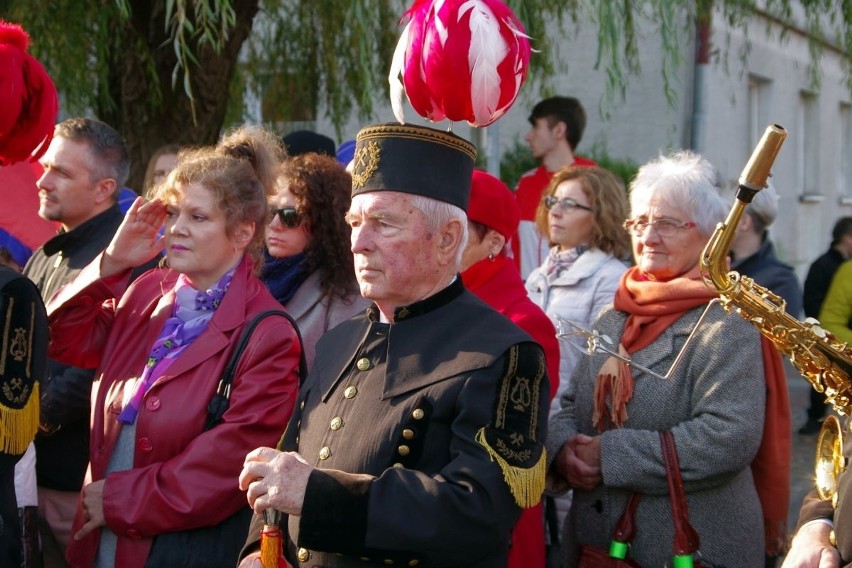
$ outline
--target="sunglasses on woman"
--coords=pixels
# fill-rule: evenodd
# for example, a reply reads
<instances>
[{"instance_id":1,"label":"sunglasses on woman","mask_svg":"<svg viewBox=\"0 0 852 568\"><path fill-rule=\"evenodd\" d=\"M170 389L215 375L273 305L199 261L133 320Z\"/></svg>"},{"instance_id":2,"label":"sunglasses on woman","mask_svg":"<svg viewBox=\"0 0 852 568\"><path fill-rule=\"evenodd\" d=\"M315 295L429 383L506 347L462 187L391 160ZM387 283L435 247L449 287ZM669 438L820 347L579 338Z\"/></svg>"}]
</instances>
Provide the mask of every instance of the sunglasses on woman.
<instances>
[{"instance_id":1,"label":"sunglasses on woman","mask_svg":"<svg viewBox=\"0 0 852 568\"><path fill-rule=\"evenodd\" d=\"M297 228L301 223L302 219L300 214L295 207L289 206L275 209L271 209L269 215L269 224L277 216L282 225L289 228Z\"/></svg>"}]
</instances>

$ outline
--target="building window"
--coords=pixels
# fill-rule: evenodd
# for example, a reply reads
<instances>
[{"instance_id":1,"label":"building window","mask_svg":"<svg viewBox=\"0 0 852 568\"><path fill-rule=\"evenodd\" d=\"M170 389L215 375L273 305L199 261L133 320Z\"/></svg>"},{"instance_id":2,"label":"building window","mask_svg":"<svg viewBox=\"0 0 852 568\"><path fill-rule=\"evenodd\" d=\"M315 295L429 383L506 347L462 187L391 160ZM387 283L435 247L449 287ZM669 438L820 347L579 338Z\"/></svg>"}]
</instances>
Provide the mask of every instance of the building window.
<instances>
[{"instance_id":1,"label":"building window","mask_svg":"<svg viewBox=\"0 0 852 568\"><path fill-rule=\"evenodd\" d=\"M768 113L770 106L770 88L771 84L768 79L752 74L748 78L748 127L746 145L747 148L753 148L762 137L766 128L771 123L768 117Z\"/></svg>"},{"instance_id":2,"label":"building window","mask_svg":"<svg viewBox=\"0 0 852 568\"><path fill-rule=\"evenodd\" d=\"M819 174L820 170L819 166L820 146L818 97L813 92L801 91L800 95L796 142L797 167L799 187L803 197L813 196L821 194Z\"/></svg>"},{"instance_id":3,"label":"building window","mask_svg":"<svg viewBox=\"0 0 852 568\"><path fill-rule=\"evenodd\" d=\"M840 103L839 114L839 138L837 146L838 150L838 157L839 170L837 178L838 180L838 193L841 203L852 203L852 104L848 103Z\"/></svg>"}]
</instances>

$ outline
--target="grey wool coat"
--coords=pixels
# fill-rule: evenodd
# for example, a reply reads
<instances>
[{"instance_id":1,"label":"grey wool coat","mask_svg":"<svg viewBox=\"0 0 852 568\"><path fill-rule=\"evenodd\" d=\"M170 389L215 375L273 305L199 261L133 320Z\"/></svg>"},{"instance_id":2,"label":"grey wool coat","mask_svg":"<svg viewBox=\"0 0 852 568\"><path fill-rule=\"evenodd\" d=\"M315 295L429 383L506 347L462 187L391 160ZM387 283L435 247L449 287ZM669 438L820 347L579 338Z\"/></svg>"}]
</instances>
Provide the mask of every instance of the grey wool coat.
<instances>
[{"instance_id":1,"label":"grey wool coat","mask_svg":"<svg viewBox=\"0 0 852 568\"><path fill-rule=\"evenodd\" d=\"M673 524L658 431L670 430L674 433L687 500L690 521L700 536L702 557L725 568L750 568L763 565L764 543L762 512L749 467L760 445L764 426L765 385L758 331L736 314L726 314L719 305L714 305L671 378L664 380L634 369L635 391L628 405L624 427L603 432L600 439L602 484L591 491L575 489L572 509L566 522L563 549L566 555L566 566L575 566L578 543L588 543L608 549L613 529L631 492L642 493L636 516L637 532L628 555L646 568L661 568L672 563ZM565 443L578 433L594 436L599 433L592 424L594 382L596 374L608 356L599 354L582 358L568 390L561 399L562 409L550 419L547 443L548 459L553 460ZM687 312L650 345L632 354L637 363L665 376L703 310L703 306ZM619 342L627 315L610 306L604 310L593 328ZM548 485L555 493L567 488L567 481L549 468Z\"/></svg>"}]
</instances>

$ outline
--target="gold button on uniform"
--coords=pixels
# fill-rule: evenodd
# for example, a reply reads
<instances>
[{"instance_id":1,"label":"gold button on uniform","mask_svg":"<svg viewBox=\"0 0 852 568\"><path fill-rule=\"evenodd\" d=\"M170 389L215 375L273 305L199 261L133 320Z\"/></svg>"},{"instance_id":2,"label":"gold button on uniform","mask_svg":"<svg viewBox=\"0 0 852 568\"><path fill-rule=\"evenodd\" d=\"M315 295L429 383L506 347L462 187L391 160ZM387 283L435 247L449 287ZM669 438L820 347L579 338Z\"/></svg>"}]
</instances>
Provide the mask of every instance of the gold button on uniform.
<instances>
[{"instance_id":1,"label":"gold button on uniform","mask_svg":"<svg viewBox=\"0 0 852 568\"><path fill-rule=\"evenodd\" d=\"M345 389L344 393L344 397L348 399L350 399L354 398L357 394L357 388L354 386L350 386Z\"/></svg>"},{"instance_id":2,"label":"gold button on uniform","mask_svg":"<svg viewBox=\"0 0 852 568\"><path fill-rule=\"evenodd\" d=\"M297 557L300 562L307 562L310 558L310 553L307 549L303 548L299 548L297 553Z\"/></svg>"},{"instance_id":3,"label":"gold button on uniform","mask_svg":"<svg viewBox=\"0 0 852 568\"><path fill-rule=\"evenodd\" d=\"M398 453L403 456L405 456L409 455L410 451L410 450L409 446L405 445L400 445L398 449Z\"/></svg>"},{"instance_id":4,"label":"gold button on uniform","mask_svg":"<svg viewBox=\"0 0 852 568\"><path fill-rule=\"evenodd\" d=\"M402 434L404 439L409 440L413 439L414 437L414 431L407 428L403 430Z\"/></svg>"},{"instance_id":5,"label":"gold button on uniform","mask_svg":"<svg viewBox=\"0 0 852 568\"><path fill-rule=\"evenodd\" d=\"M397 462L393 464L393 467L396 468L401 469L399 468L404 468L404 465L401 463Z\"/></svg>"},{"instance_id":6,"label":"gold button on uniform","mask_svg":"<svg viewBox=\"0 0 852 568\"><path fill-rule=\"evenodd\" d=\"M339 417L334 417L330 422L330 428L335 431L340 429L343 425L343 421L341 417L337 416Z\"/></svg>"},{"instance_id":7,"label":"gold button on uniform","mask_svg":"<svg viewBox=\"0 0 852 568\"><path fill-rule=\"evenodd\" d=\"M362 358L357 361L356 365L358 369L358 370L363 371L369 370L371 367L370 360L367 358Z\"/></svg>"},{"instance_id":8,"label":"gold button on uniform","mask_svg":"<svg viewBox=\"0 0 852 568\"><path fill-rule=\"evenodd\" d=\"M329 458L331 455L331 451L329 447L325 446L320 449L319 453L319 457L321 460L325 460Z\"/></svg>"},{"instance_id":9,"label":"gold button on uniform","mask_svg":"<svg viewBox=\"0 0 852 568\"><path fill-rule=\"evenodd\" d=\"M413 560L409 561L408 566L413 567L415 567L419 565L419 561L416 559L411 559Z\"/></svg>"},{"instance_id":10,"label":"gold button on uniform","mask_svg":"<svg viewBox=\"0 0 852 568\"><path fill-rule=\"evenodd\" d=\"M418 420L422 419L425 415L425 414L423 410L418 408L413 411L412 415L414 419Z\"/></svg>"}]
</instances>

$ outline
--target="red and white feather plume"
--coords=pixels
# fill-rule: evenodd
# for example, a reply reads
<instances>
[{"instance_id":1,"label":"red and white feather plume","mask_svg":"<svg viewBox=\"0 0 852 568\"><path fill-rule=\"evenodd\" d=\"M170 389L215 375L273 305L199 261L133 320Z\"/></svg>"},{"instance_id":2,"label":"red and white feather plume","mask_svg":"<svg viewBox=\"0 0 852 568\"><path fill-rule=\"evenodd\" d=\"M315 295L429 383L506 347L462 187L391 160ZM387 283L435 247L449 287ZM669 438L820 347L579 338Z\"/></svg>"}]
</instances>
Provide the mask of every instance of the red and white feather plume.
<instances>
[{"instance_id":1,"label":"red and white feather plume","mask_svg":"<svg viewBox=\"0 0 852 568\"><path fill-rule=\"evenodd\" d=\"M402 18L409 18L395 51L389 77L392 107L398 122L404 122L402 96L404 92L416 112L431 121L466 121L473 126L482 127L492 123L505 114L514 102L527 76L531 48L522 24L508 6L499 0L417 0Z\"/></svg>"}]
</instances>

